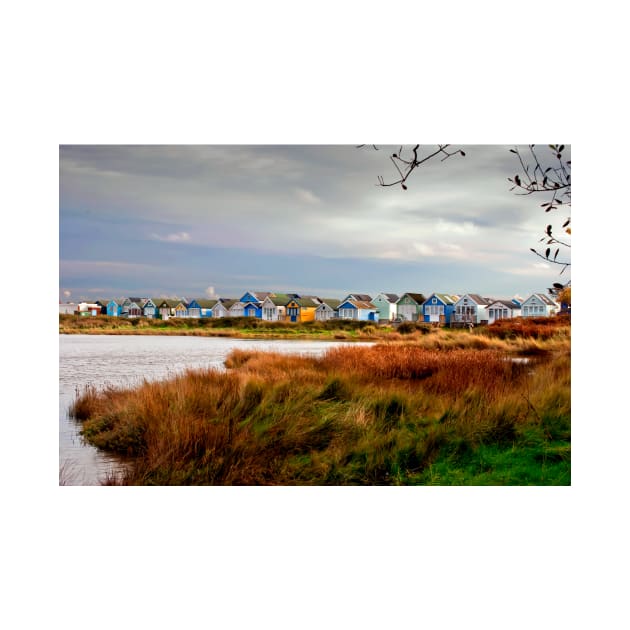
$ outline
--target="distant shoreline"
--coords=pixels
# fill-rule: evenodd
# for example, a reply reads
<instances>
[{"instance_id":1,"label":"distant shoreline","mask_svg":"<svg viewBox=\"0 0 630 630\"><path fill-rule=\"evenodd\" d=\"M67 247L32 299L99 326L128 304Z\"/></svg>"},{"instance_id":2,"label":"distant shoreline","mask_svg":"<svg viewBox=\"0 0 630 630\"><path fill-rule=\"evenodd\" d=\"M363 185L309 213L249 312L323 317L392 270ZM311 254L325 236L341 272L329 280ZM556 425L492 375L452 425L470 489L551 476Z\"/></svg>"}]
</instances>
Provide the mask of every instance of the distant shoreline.
<instances>
[{"instance_id":1,"label":"distant shoreline","mask_svg":"<svg viewBox=\"0 0 630 630\"><path fill-rule=\"evenodd\" d=\"M276 333L264 331L257 332L253 331L244 332L236 330L231 331L223 329L216 330L192 329L175 329L171 330L161 329L107 329L100 328L96 329L59 330L59 335L116 335L147 336L183 336L251 339L269 339L331 341L373 341L383 338L379 336L349 336L341 332L335 335L319 333Z\"/></svg>"},{"instance_id":2,"label":"distant shoreline","mask_svg":"<svg viewBox=\"0 0 630 630\"><path fill-rule=\"evenodd\" d=\"M297 323L285 322L270 322L247 318L224 318L208 319L176 318L161 320L116 318L104 316L86 317L71 315L59 315L59 334L216 337L221 338L285 340L308 340L385 343L410 343L437 350L459 348L500 350L511 354L528 355L549 352L570 346L570 320L562 318L540 318L503 320L490 326L478 326L471 330L464 328L435 327L424 322L405 322L397 326L350 320L334 320Z\"/></svg>"}]
</instances>

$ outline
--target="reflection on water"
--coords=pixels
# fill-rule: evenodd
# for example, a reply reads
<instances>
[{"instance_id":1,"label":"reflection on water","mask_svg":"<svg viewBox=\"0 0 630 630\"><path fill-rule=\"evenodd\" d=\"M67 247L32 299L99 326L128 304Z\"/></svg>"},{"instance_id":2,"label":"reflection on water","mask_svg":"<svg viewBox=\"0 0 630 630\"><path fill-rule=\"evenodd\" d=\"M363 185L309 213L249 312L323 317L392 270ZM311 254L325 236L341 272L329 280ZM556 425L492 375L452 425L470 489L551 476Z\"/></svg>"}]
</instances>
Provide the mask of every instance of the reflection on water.
<instances>
[{"instance_id":1,"label":"reflection on water","mask_svg":"<svg viewBox=\"0 0 630 630\"><path fill-rule=\"evenodd\" d=\"M342 342L295 340L252 340L204 337L101 335L59 335L60 412L59 439L61 485L98 485L121 468L119 460L85 444L79 433L79 425L68 416L69 408L76 395L88 385L102 387L107 385L130 386L141 384L143 380L165 379L189 368L223 367L223 360L232 349L251 349L309 355L318 355L333 347L349 344Z\"/></svg>"}]
</instances>

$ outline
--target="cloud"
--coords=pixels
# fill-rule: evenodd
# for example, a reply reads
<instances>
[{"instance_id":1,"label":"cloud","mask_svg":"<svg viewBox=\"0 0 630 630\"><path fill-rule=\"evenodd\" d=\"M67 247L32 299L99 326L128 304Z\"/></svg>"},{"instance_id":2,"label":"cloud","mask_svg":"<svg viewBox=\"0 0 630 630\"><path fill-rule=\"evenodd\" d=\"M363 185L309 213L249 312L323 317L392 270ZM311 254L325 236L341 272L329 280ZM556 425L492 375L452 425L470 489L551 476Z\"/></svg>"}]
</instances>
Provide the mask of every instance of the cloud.
<instances>
[{"instance_id":1,"label":"cloud","mask_svg":"<svg viewBox=\"0 0 630 630\"><path fill-rule=\"evenodd\" d=\"M295 191L297 196L299 200L304 202L308 204L316 204L321 203L321 199L311 191L306 189L301 188L297 188Z\"/></svg>"},{"instance_id":2,"label":"cloud","mask_svg":"<svg viewBox=\"0 0 630 630\"><path fill-rule=\"evenodd\" d=\"M167 242L178 243L187 242L191 240L190 234L186 232L178 232L176 233L172 233L165 236L161 236L157 234L153 233L150 235L151 239L163 242Z\"/></svg>"},{"instance_id":3,"label":"cloud","mask_svg":"<svg viewBox=\"0 0 630 630\"><path fill-rule=\"evenodd\" d=\"M421 256L434 256L435 252L434 248L424 243L414 243L413 246L414 250Z\"/></svg>"},{"instance_id":4,"label":"cloud","mask_svg":"<svg viewBox=\"0 0 630 630\"><path fill-rule=\"evenodd\" d=\"M522 276L526 276L549 277L551 268L547 263L542 262L520 267L515 267L505 268L506 273Z\"/></svg>"},{"instance_id":5,"label":"cloud","mask_svg":"<svg viewBox=\"0 0 630 630\"><path fill-rule=\"evenodd\" d=\"M385 250L387 251L377 252L376 258L384 259L389 260L404 260L405 256L403 252L399 250Z\"/></svg>"},{"instance_id":6,"label":"cloud","mask_svg":"<svg viewBox=\"0 0 630 630\"><path fill-rule=\"evenodd\" d=\"M438 242L431 245L425 243L417 242L413 244L413 249L419 256L426 257L431 257L439 259L459 259L468 258L470 255L463 247L456 243L442 242Z\"/></svg>"},{"instance_id":7,"label":"cloud","mask_svg":"<svg viewBox=\"0 0 630 630\"><path fill-rule=\"evenodd\" d=\"M135 263L112 261L72 260L60 260L60 274L67 277L81 276L88 274L94 274L97 278L104 274L127 276L144 272L154 268L150 265L139 263Z\"/></svg>"}]
</instances>

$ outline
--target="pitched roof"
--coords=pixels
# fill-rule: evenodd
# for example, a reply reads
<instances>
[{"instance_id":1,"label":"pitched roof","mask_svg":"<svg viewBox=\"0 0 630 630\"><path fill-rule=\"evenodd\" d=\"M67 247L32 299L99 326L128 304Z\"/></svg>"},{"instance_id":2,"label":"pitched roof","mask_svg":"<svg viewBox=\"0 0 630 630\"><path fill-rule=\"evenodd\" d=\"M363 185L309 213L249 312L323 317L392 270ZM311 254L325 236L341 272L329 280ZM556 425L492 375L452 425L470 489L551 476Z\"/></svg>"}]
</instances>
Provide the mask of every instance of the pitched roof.
<instances>
[{"instance_id":1,"label":"pitched roof","mask_svg":"<svg viewBox=\"0 0 630 630\"><path fill-rule=\"evenodd\" d=\"M489 306L495 306L493 305L500 304L506 306L507 308L514 309L520 308L520 305L516 304L513 300L505 299L497 299L492 302Z\"/></svg>"},{"instance_id":2,"label":"pitched roof","mask_svg":"<svg viewBox=\"0 0 630 630\"><path fill-rule=\"evenodd\" d=\"M493 298L487 298L482 296L478 294L467 294L473 301L480 305L484 306L491 302Z\"/></svg>"},{"instance_id":3,"label":"pitched roof","mask_svg":"<svg viewBox=\"0 0 630 630\"><path fill-rule=\"evenodd\" d=\"M372 299L370 295L366 294L351 293L346 297L349 299L353 299L367 302L371 302Z\"/></svg>"},{"instance_id":4,"label":"pitched roof","mask_svg":"<svg viewBox=\"0 0 630 630\"><path fill-rule=\"evenodd\" d=\"M299 298L295 298L291 301L295 301L300 307L317 307L320 303L319 299L314 296L303 296Z\"/></svg>"},{"instance_id":5,"label":"pitched roof","mask_svg":"<svg viewBox=\"0 0 630 630\"><path fill-rule=\"evenodd\" d=\"M160 308L175 308L180 302L180 300L176 299L163 299L157 302L156 303L159 309Z\"/></svg>"},{"instance_id":6,"label":"pitched roof","mask_svg":"<svg viewBox=\"0 0 630 630\"><path fill-rule=\"evenodd\" d=\"M356 309L362 309L377 310L377 307L373 304L371 302L367 301L349 299L343 301L342 305L348 304L352 304Z\"/></svg>"},{"instance_id":7,"label":"pitched roof","mask_svg":"<svg viewBox=\"0 0 630 630\"><path fill-rule=\"evenodd\" d=\"M195 301L198 303L200 308L204 308L205 309L210 308L210 309L214 307L217 303L218 300L214 299L196 299Z\"/></svg>"},{"instance_id":8,"label":"pitched roof","mask_svg":"<svg viewBox=\"0 0 630 630\"><path fill-rule=\"evenodd\" d=\"M358 308L363 309L376 310L376 306L369 301L359 300L351 300L351 302L355 304Z\"/></svg>"},{"instance_id":9,"label":"pitched roof","mask_svg":"<svg viewBox=\"0 0 630 630\"><path fill-rule=\"evenodd\" d=\"M421 305L425 300L425 298L423 294L419 293L413 293L407 292L403 294L399 300L406 296L408 296L413 300L419 305Z\"/></svg>"},{"instance_id":10,"label":"pitched roof","mask_svg":"<svg viewBox=\"0 0 630 630\"><path fill-rule=\"evenodd\" d=\"M528 302L532 298L536 297L539 301L543 302L543 304L551 306L557 306L557 304L549 299L545 294L541 293L534 293L527 297L523 302L523 303Z\"/></svg>"},{"instance_id":11,"label":"pitched roof","mask_svg":"<svg viewBox=\"0 0 630 630\"><path fill-rule=\"evenodd\" d=\"M287 294L275 294L271 295L264 299L271 301L275 306L285 306L293 298Z\"/></svg>"},{"instance_id":12,"label":"pitched roof","mask_svg":"<svg viewBox=\"0 0 630 630\"><path fill-rule=\"evenodd\" d=\"M334 298L320 298L322 303L320 306L322 305L326 305L335 310L338 308L341 303L341 300Z\"/></svg>"},{"instance_id":13,"label":"pitched roof","mask_svg":"<svg viewBox=\"0 0 630 630\"><path fill-rule=\"evenodd\" d=\"M483 297L478 294L472 294L468 293L460 297L458 301L466 297L471 299L472 301L481 306L486 306L492 302L495 298L489 298Z\"/></svg>"},{"instance_id":14,"label":"pitched roof","mask_svg":"<svg viewBox=\"0 0 630 630\"><path fill-rule=\"evenodd\" d=\"M439 293L435 293L434 295L447 304L454 304L459 298L458 296L454 296L449 294Z\"/></svg>"},{"instance_id":15,"label":"pitched roof","mask_svg":"<svg viewBox=\"0 0 630 630\"><path fill-rule=\"evenodd\" d=\"M274 294L271 292L248 291L246 291L246 292L240 299L241 299L248 295L252 296L257 300L260 302L264 301L265 298Z\"/></svg>"},{"instance_id":16,"label":"pitched roof","mask_svg":"<svg viewBox=\"0 0 630 630\"><path fill-rule=\"evenodd\" d=\"M446 305L451 305L455 303L459 298L448 294L440 293L432 293L424 302L425 304L429 302L433 297L436 297L442 302Z\"/></svg>"}]
</instances>

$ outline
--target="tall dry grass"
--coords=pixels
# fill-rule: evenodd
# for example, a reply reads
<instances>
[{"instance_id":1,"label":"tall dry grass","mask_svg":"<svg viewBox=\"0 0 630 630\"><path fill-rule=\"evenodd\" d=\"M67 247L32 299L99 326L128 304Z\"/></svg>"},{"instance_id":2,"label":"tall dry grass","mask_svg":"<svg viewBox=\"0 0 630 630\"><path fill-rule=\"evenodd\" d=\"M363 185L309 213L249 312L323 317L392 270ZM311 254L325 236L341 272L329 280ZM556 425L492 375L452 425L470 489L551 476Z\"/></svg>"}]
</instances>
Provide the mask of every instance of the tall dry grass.
<instances>
[{"instance_id":1,"label":"tall dry grass","mask_svg":"<svg viewBox=\"0 0 630 630\"><path fill-rule=\"evenodd\" d=\"M415 345L384 344L379 346L338 348L319 358L234 350L226 362L228 371L190 371L165 382L147 383L133 390L88 390L76 402L72 412L83 421L84 436L96 446L133 457L125 484L348 484L429 483L436 479L457 479L458 470L469 481L477 478L479 465L474 458L492 446L500 454L515 448L514 461L523 456L521 477L504 469L498 482L518 483L520 479L548 482L568 477L567 448L570 432L570 359L567 353L535 363L516 363L497 350L452 349L439 351ZM544 466L536 459L544 456Z\"/></svg>"}]
</instances>

